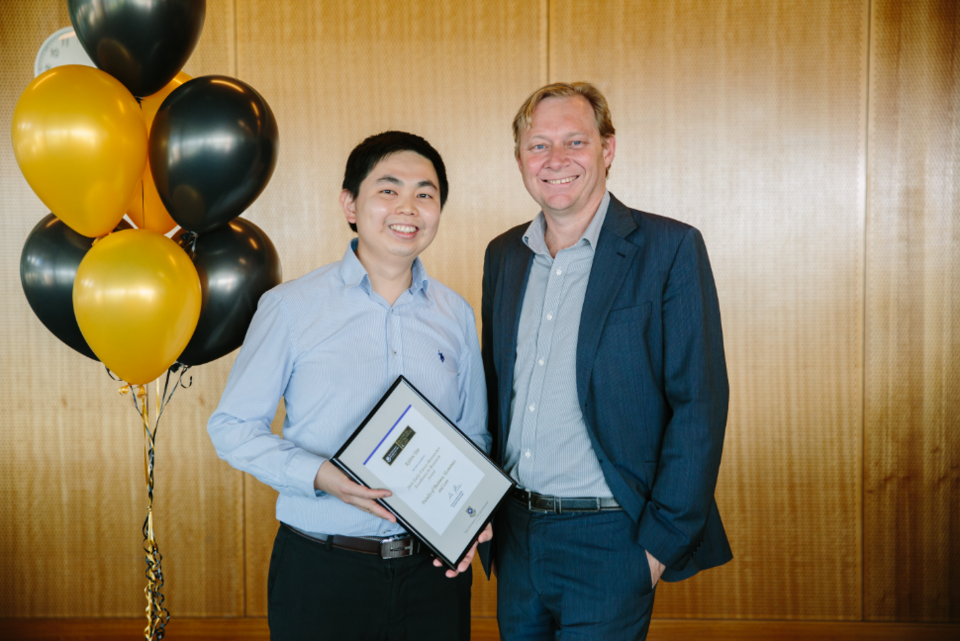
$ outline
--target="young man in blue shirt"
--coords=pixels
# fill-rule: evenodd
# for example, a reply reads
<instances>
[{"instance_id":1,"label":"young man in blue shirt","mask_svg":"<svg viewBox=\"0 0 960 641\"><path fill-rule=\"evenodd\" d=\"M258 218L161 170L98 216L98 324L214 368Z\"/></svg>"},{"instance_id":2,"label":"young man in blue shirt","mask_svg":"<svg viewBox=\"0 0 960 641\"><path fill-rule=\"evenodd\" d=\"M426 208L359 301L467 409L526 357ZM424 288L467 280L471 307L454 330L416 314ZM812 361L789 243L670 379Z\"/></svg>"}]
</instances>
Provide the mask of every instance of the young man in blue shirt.
<instances>
[{"instance_id":1,"label":"young man in blue shirt","mask_svg":"<svg viewBox=\"0 0 960 641\"><path fill-rule=\"evenodd\" d=\"M269 622L272 639L455 639L470 639L471 551L457 569L444 572L428 553L375 499L391 496L388 490L366 488L351 481L329 461L399 375L404 375L483 450L489 452L485 380L472 308L461 296L428 276L418 256L434 239L449 189L442 157L423 138L403 132L387 132L365 139L348 157L340 203L348 223L357 235L340 259L263 295L218 407L207 427L220 457L280 492L275 515L281 522L272 553L268 582ZM286 410L282 439L269 430L280 397ZM491 537L489 525L479 540Z\"/></svg>"}]
</instances>

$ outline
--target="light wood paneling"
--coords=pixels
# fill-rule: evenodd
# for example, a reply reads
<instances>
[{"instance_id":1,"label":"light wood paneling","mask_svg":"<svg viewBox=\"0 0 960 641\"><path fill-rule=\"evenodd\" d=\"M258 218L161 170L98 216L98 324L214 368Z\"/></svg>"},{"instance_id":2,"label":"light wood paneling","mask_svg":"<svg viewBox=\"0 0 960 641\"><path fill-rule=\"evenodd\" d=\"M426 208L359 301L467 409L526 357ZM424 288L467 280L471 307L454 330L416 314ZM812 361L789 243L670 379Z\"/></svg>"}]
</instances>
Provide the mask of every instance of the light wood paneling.
<instances>
[{"instance_id":1,"label":"light wood paneling","mask_svg":"<svg viewBox=\"0 0 960 641\"><path fill-rule=\"evenodd\" d=\"M872 25L869 211L867 222L866 428L865 439L865 617L914 621L960 621L960 185L960 4L949 0L905 2L874 0Z\"/></svg>"},{"instance_id":2,"label":"light wood paneling","mask_svg":"<svg viewBox=\"0 0 960 641\"><path fill-rule=\"evenodd\" d=\"M502 1L455 3L435 0L410 3L379 1L343 2L248 2L238 4L238 77L254 86L268 101L278 120L281 144L277 168L269 186L247 214L273 238L282 259L285 281L341 257L352 235L337 204L347 155L364 137L393 128L423 135L444 157L451 188L438 236L423 258L429 273L465 296L479 314L483 254L487 241L513 225L533 217L537 209L525 192L512 156L511 119L518 105L540 83L539 55L542 37L539 3ZM246 482L247 615L266 615L266 580L270 549L276 530L274 515L275 492ZM490 584L478 577L474 584L475 614L493 614L495 603Z\"/></svg>"},{"instance_id":3,"label":"light wood paneling","mask_svg":"<svg viewBox=\"0 0 960 641\"><path fill-rule=\"evenodd\" d=\"M3 358L0 466L0 616L138 616L143 610L144 564L140 533L146 507L140 422L128 398L117 396L119 384L109 379L101 366L61 344L33 315L22 293L18 274L21 248L30 230L47 212L20 174L10 144L0 145L0 292L0 348ZM242 584L242 497L234 474L220 466L204 431L205 421L225 382L225 370L216 365L198 369L193 389L179 391L164 416L158 435L155 517L166 582L167 606L182 616L243 614L242 596L222 586ZM42 41L55 30L70 24L65 2L48 0L40 2L2 2L0 15L0 131L9 133L14 103L32 78L33 60ZM229 72L233 27L232 0L210 0L201 41L186 71L194 75Z\"/></svg>"},{"instance_id":4,"label":"light wood paneling","mask_svg":"<svg viewBox=\"0 0 960 641\"><path fill-rule=\"evenodd\" d=\"M618 134L617 155L610 174L610 190L629 205L689 222L703 231L719 288L731 390L731 404L717 498L735 557L731 564L659 591L655 615L671 617L857 619L861 616L860 518L862 306L862 179L867 37L867 2L793 2L783 1L651 2L555 0L550 3L550 81L592 81L608 96Z\"/></svg>"},{"instance_id":5,"label":"light wood paneling","mask_svg":"<svg viewBox=\"0 0 960 641\"><path fill-rule=\"evenodd\" d=\"M144 503L137 489L143 485L142 450L137 449L135 413L116 394L116 387L96 364L57 341L33 315L22 292L19 277L20 251L30 230L47 212L20 173L7 137L0 147L0 235L3 239L0 264L0 352L3 356L0 425L4 437L0 443L0 606L0 615L82 615L90 612L135 615L143 600L138 532ZM69 23L65 2L48 1L32 3L4 2L0 24L0 132L8 137L15 101L33 77L33 59L46 36ZM89 374L80 381L75 376L79 370ZM97 545L106 538L108 546Z\"/></svg>"},{"instance_id":6,"label":"light wood paneling","mask_svg":"<svg viewBox=\"0 0 960 641\"><path fill-rule=\"evenodd\" d=\"M959 5L949 0L834 0L800 3L783 0L618 0L324 1L208 0L205 30L185 72L239 76L263 94L277 114L281 138L279 163L270 186L246 214L277 243L287 281L339 257L351 235L336 205L346 154L364 136L395 127L421 133L447 160L451 191L438 238L423 258L431 274L464 294L478 312L482 253L489 238L537 213L513 162L509 121L526 95L548 80L593 80L609 97L619 133L610 189L627 204L694 223L706 236L720 291L732 389L730 421L717 498L737 557L730 565L658 591L657 617L960 621L960 321L960 213L957 186L960 108ZM0 617L136 617L122 620L0 621L0 638L128 638L142 629L144 570L139 535L145 507L138 416L99 366L62 345L33 316L19 286L19 256L26 235L47 211L26 185L8 145L0 145L0 431ZM163 418L158 443L156 512L174 634L188 638L266 638L265 619L216 619L266 615L266 569L275 530L274 491L218 461L203 427L219 399L235 355L193 370L194 387L178 392ZM954 638L956 626L657 620L650 639ZM32 61L45 36L69 23L64 1L0 1L0 132L9 132L14 102L32 77ZM496 638L495 589L474 566L474 638Z\"/></svg>"}]
</instances>

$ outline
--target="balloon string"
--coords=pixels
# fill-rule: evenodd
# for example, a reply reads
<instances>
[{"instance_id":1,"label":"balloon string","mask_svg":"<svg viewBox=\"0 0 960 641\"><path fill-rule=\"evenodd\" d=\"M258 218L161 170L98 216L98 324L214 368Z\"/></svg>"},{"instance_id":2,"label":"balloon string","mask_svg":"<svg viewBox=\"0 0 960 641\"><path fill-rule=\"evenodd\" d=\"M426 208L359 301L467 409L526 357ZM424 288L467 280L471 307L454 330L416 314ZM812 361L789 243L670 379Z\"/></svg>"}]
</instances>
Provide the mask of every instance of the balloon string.
<instances>
[{"instance_id":1,"label":"balloon string","mask_svg":"<svg viewBox=\"0 0 960 641\"><path fill-rule=\"evenodd\" d=\"M147 515L142 528L146 567L145 575L147 582L144 592L147 603L145 610L147 625L144 631L145 641L158 641L164 638L166 625L170 619L170 613L163 605L165 600L162 590L164 582L161 564L162 558L156 540L153 516L155 452L156 437L162 405L159 397L157 401L157 421L152 431L150 428L148 388L144 385L127 385L119 390L122 395L134 390L133 399L135 408L141 416L143 425L145 478L148 497ZM159 379L157 385L159 393Z\"/></svg>"},{"instance_id":2,"label":"balloon string","mask_svg":"<svg viewBox=\"0 0 960 641\"><path fill-rule=\"evenodd\" d=\"M189 247L189 252L192 260L196 250L196 243L198 239L198 233L191 231L185 231L180 235L180 239L184 242L185 248Z\"/></svg>"},{"instance_id":3,"label":"balloon string","mask_svg":"<svg viewBox=\"0 0 960 641\"><path fill-rule=\"evenodd\" d=\"M170 369L170 371L175 372L182 367L182 371L180 371L179 379L178 384L185 389L192 387L193 381L192 375L190 376L187 384L183 384L183 377L187 372L191 366L186 365L179 362L175 362L175 363Z\"/></svg>"},{"instance_id":4,"label":"balloon string","mask_svg":"<svg viewBox=\"0 0 960 641\"><path fill-rule=\"evenodd\" d=\"M145 575L147 582L144 592L147 603L145 610L147 625L144 631L145 641L159 641L165 637L165 628L171 617L169 610L164 605L165 598L162 592L164 581L161 564L162 558L156 540L153 515L155 454L156 437L162 415L166 407L179 387L187 388L192 385L192 375L188 384L183 384L183 377L191 367L177 362L167 370L162 392L158 378L156 382L156 419L152 432L150 426L148 389L146 385L125 385L118 390L122 396L134 391L132 398L135 408L142 418L144 441L144 467L148 498L147 515L142 528L146 567ZM179 372L179 379L170 387L171 375ZM105 368L111 378L119 381L106 366Z\"/></svg>"}]
</instances>

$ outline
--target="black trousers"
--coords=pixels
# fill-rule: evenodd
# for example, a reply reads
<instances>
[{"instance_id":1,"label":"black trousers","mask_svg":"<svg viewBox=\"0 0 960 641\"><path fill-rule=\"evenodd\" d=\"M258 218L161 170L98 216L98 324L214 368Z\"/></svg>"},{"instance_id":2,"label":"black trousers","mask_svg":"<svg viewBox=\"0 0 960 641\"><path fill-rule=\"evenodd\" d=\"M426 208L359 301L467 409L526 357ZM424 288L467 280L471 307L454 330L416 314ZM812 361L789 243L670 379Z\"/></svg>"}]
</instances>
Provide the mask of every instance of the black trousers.
<instances>
[{"instance_id":1,"label":"black trousers","mask_svg":"<svg viewBox=\"0 0 960 641\"><path fill-rule=\"evenodd\" d=\"M304 537L281 524L276 537L270 563L268 582L268 618L272 641L304 640L359 641L444 641L469 640L472 569L452 579L445 577L445 568L433 567L431 555L423 553L405 558L384 560L375 555L336 549Z\"/></svg>"}]
</instances>

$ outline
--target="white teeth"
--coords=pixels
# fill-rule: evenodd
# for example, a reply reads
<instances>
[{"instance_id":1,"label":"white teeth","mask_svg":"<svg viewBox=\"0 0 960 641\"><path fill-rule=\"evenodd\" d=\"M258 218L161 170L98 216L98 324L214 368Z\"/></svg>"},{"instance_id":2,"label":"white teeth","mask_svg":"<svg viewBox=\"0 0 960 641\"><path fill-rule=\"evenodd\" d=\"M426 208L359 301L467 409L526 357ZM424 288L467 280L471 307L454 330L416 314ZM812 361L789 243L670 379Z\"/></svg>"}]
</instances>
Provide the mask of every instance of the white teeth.
<instances>
[{"instance_id":1,"label":"white teeth","mask_svg":"<svg viewBox=\"0 0 960 641\"><path fill-rule=\"evenodd\" d=\"M577 176L556 180L547 180L546 182L554 185L565 184L573 181Z\"/></svg>"},{"instance_id":2,"label":"white teeth","mask_svg":"<svg viewBox=\"0 0 960 641\"><path fill-rule=\"evenodd\" d=\"M390 225L390 229L402 233L413 233L417 231L417 228L412 226L398 225Z\"/></svg>"}]
</instances>

